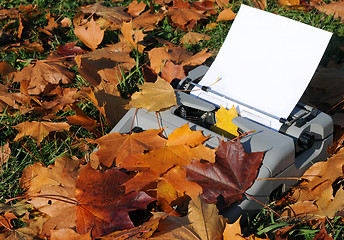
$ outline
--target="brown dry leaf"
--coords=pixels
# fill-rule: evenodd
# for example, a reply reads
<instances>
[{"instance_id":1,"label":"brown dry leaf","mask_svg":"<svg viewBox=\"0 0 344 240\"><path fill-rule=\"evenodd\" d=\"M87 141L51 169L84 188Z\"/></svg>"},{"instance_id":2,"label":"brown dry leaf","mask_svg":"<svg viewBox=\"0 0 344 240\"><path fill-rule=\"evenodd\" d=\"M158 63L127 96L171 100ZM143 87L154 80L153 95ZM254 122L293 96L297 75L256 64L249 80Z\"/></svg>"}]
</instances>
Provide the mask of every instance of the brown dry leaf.
<instances>
[{"instance_id":1,"label":"brown dry leaf","mask_svg":"<svg viewBox=\"0 0 344 240\"><path fill-rule=\"evenodd\" d=\"M169 83L171 83L171 81L177 78L178 79L182 79L186 76L182 65L175 65L172 61L168 60L164 66L161 72L161 78L162 78Z\"/></svg>"},{"instance_id":2,"label":"brown dry leaf","mask_svg":"<svg viewBox=\"0 0 344 240\"><path fill-rule=\"evenodd\" d=\"M7 82L6 80L7 80L6 78L10 73L15 72L16 69L9 64L9 63L2 61L0 63L0 78L1 78Z\"/></svg>"},{"instance_id":3,"label":"brown dry leaf","mask_svg":"<svg viewBox=\"0 0 344 240\"><path fill-rule=\"evenodd\" d=\"M217 14L217 12L215 8L214 1L204 0L200 1L193 2L193 7L204 12L207 12L213 15Z\"/></svg>"},{"instance_id":4,"label":"brown dry leaf","mask_svg":"<svg viewBox=\"0 0 344 240\"><path fill-rule=\"evenodd\" d=\"M223 240L242 240L246 238L242 237L240 222L241 216L233 224L229 224L227 223L224 230L223 235Z\"/></svg>"},{"instance_id":5,"label":"brown dry leaf","mask_svg":"<svg viewBox=\"0 0 344 240\"><path fill-rule=\"evenodd\" d=\"M265 0L253 0L252 3L253 7L263 10L265 10L267 6L267 1Z\"/></svg>"},{"instance_id":6,"label":"brown dry leaf","mask_svg":"<svg viewBox=\"0 0 344 240\"><path fill-rule=\"evenodd\" d=\"M171 85L164 80L159 77L155 83L144 83L141 87L140 85L141 91L137 92L132 95L131 100L126 108L143 108L149 111L160 111L171 107L177 105L176 98L174 91Z\"/></svg>"},{"instance_id":7,"label":"brown dry leaf","mask_svg":"<svg viewBox=\"0 0 344 240\"><path fill-rule=\"evenodd\" d=\"M117 78L122 79L122 72L126 72L135 66L135 60L129 56L129 52L119 52L115 45L110 45L110 46L94 51L90 53L79 55L75 58L76 64L77 62L79 72L91 85L95 86L99 85L101 81L101 77L98 71L105 69L113 69L116 71L116 75L114 72L114 77L119 77Z\"/></svg>"},{"instance_id":8,"label":"brown dry leaf","mask_svg":"<svg viewBox=\"0 0 344 240\"><path fill-rule=\"evenodd\" d=\"M99 145L99 150L94 153L98 158L101 163L109 167L113 165L114 160L116 161L116 165L118 165L128 156L135 153L141 153L146 150L150 150L159 148L165 145L166 140L159 136L160 130L151 129L141 133L124 134L116 133L111 133L104 136L94 141ZM116 148L112 147L116 145Z\"/></svg>"},{"instance_id":9,"label":"brown dry leaf","mask_svg":"<svg viewBox=\"0 0 344 240\"><path fill-rule=\"evenodd\" d=\"M139 16L134 18L132 22L134 30L135 29L144 29L144 31L150 31L154 30L157 25L157 23L161 21L164 17L164 14L159 12L153 14L148 10Z\"/></svg>"},{"instance_id":10,"label":"brown dry leaf","mask_svg":"<svg viewBox=\"0 0 344 240\"><path fill-rule=\"evenodd\" d=\"M4 111L8 106L9 106L15 109L18 109L19 107L16 101L15 100L15 94L8 91L9 90L7 86L1 85L0 86L0 112Z\"/></svg>"},{"instance_id":11,"label":"brown dry leaf","mask_svg":"<svg viewBox=\"0 0 344 240\"><path fill-rule=\"evenodd\" d=\"M142 30L134 30L133 27L132 21L128 22L123 22L123 24L121 28L121 31L123 35L120 35L120 39L122 43L123 42L129 45L131 49L136 49L140 52L142 53L144 48L146 48L138 42L142 42L146 34L144 34Z\"/></svg>"},{"instance_id":12,"label":"brown dry leaf","mask_svg":"<svg viewBox=\"0 0 344 240\"><path fill-rule=\"evenodd\" d=\"M103 18L107 21L112 25L112 29L119 29L122 25L123 22L128 21L132 18L131 17L128 13L124 12L125 7L106 7L102 1L101 1L94 4L84 7L80 8L83 13L95 14Z\"/></svg>"},{"instance_id":13,"label":"brown dry leaf","mask_svg":"<svg viewBox=\"0 0 344 240\"><path fill-rule=\"evenodd\" d=\"M5 145L1 146L0 147L0 167L5 163L7 162L10 156L11 152L11 150L9 146L9 142L8 141Z\"/></svg>"},{"instance_id":14,"label":"brown dry leaf","mask_svg":"<svg viewBox=\"0 0 344 240\"><path fill-rule=\"evenodd\" d=\"M28 82L28 86L27 90L28 94L33 95L37 95L42 93L48 85L68 84L74 78L74 74L61 64L57 63L49 62L50 63L45 63L41 61L37 61L35 64L31 64L25 67L19 72L15 73L14 77L13 82L21 82L26 81Z\"/></svg>"},{"instance_id":15,"label":"brown dry leaf","mask_svg":"<svg viewBox=\"0 0 344 240\"><path fill-rule=\"evenodd\" d=\"M51 217L43 224L43 235L50 235L50 230L55 230L75 227L76 216L75 183L78 173L79 162L66 157L56 158L55 164L47 167L41 165L36 162L35 164L24 169L23 174L20 180L20 187L27 189L26 196L36 196L38 195L55 196L56 199L34 197L29 202L36 208ZM59 200L60 199L67 201L67 203Z\"/></svg>"},{"instance_id":16,"label":"brown dry leaf","mask_svg":"<svg viewBox=\"0 0 344 240\"><path fill-rule=\"evenodd\" d=\"M340 18L339 17L343 19L344 17L344 1L339 1L337 2L333 2L328 4L320 5L315 5L315 8L319 11L328 15L332 15L336 18Z\"/></svg>"},{"instance_id":17,"label":"brown dry leaf","mask_svg":"<svg viewBox=\"0 0 344 240\"><path fill-rule=\"evenodd\" d=\"M144 11L147 5L143 2L138 3L136 0L132 2L128 5L127 9L128 7L127 11L131 16L135 17L139 16L142 11Z\"/></svg>"},{"instance_id":18,"label":"brown dry leaf","mask_svg":"<svg viewBox=\"0 0 344 240\"><path fill-rule=\"evenodd\" d=\"M85 24L75 24L76 21L77 23L77 20L74 21L74 33L85 45L93 50L95 50L102 41L103 39L105 30L102 30L97 24L94 20L92 16L90 20L90 21Z\"/></svg>"},{"instance_id":19,"label":"brown dry leaf","mask_svg":"<svg viewBox=\"0 0 344 240\"><path fill-rule=\"evenodd\" d=\"M76 110L76 115L71 116L67 116L67 122L72 125L80 125L86 129L91 130L92 130L95 128L100 126L100 124L95 120L86 115L79 107L75 106L73 106L72 108L75 112Z\"/></svg>"},{"instance_id":20,"label":"brown dry leaf","mask_svg":"<svg viewBox=\"0 0 344 240\"><path fill-rule=\"evenodd\" d=\"M280 6L296 6L300 5L300 0L279 0L278 3Z\"/></svg>"},{"instance_id":21,"label":"brown dry leaf","mask_svg":"<svg viewBox=\"0 0 344 240\"><path fill-rule=\"evenodd\" d=\"M192 27L195 22L199 20L204 19L207 17L202 14L202 11L200 11L190 6L189 2L188 1L184 2L183 0L174 0L173 3L173 7L169 7L167 13L166 11L166 15L170 17L173 23L182 28Z\"/></svg>"},{"instance_id":22,"label":"brown dry leaf","mask_svg":"<svg viewBox=\"0 0 344 240\"><path fill-rule=\"evenodd\" d=\"M69 42L71 43L67 43L64 45L58 45L57 47L57 51L60 55L67 56L73 55L76 54L82 54L86 52L75 44L78 42Z\"/></svg>"},{"instance_id":23,"label":"brown dry leaf","mask_svg":"<svg viewBox=\"0 0 344 240\"><path fill-rule=\"evenodd\" d=\"M63 229L55 230L51 230L51 240L92 240L91 233L91 231L87 232L89 233L82 234L76 233L73 229L67 228Z\"/></svg>"},{"instance_id":24,"label":"brown dry leaf","mask_svg":"<svg viewBox=\"0 0 344 240\"><path fill-rule=\"evenodd\" d=\"M42 225L46 222L47 218L46 216L41 216L36 219L31 219L28 223L27 221L26 226L18 229L13 230L10 235L5 239L7 240L12 240L35 239L42 231Z\"/></svg>"},{"instance_id":25,"label":"brown dry leaf","mask_svg":"<svg viewBox=\"0 0 344 240\"><path fill-rule=\"evenodd\" d=\"M217 22L222 21L227 21L234 20L236 16L236 15L232 10L231 8L227 8L225 9L221 12L219 14L217 20Z\"/></svg>"},{"instance_id":26,"label":"brown dry leaf","mask_svg":"<svg viewBox=\"0 0 344 240\"><path fill-rule=\"evenodd\" d=\"M57 95L54 100L50 101L45 101L41 103L42 108L47 109L51 109L55 111L61 110L66 106L74 103L79 96L77 88L65 88L63 89L59 88L55 88L50 94L54 96L55 94Z\"/></svg>"},{"instance_id":27,"label":"brown dry leaf","mask_svg":"<svg viewBox=\"0 0 344 240\"><path fill-rule=\"evenodd\" d=\"M225 226L225 220L222 216L218 214L218 210L215 204L207 204L198 197L191 200L189 204L188 215L182 218L173 216L169 216L165 219L161 221L158 227L159 232L158 232L152 236L152 239L170 239L199 240L207 240L221 239Z\"/></svg>"},{"instance_id":28,"label":"brown dry leaf","mask_svg":"<svg viewBox=\"0 0 344 240\"><path fill-rule=\"evenodd\" d=\"M209 49L203 49L203 50L197 53L189 58L185 59L182 63L183 66L197 66L205 62L208 58L212 56L212 54L206 51Z\"/></svg>"},{"instance_id":29,"label":"brown dry leaf","mask_svg":"<svg viewBox=\"0 0 344 240\"><path fill-rule=\"evenodd\" d=\"M63 27L67 28L71 27L72 23L70 19L68 17L64 17L60 22L62 28Z\"/></svg>"},{"instance_id":30,"label":"brown dry leaf","mask_svg":"<svg viewBox=\"0 0 344 240\"><path fill-rule=\"evenodd\" d=\"M17 125L13 127L19 131L19 132L15 138L14 141L18 141L25 136L27 136L33 139L39 144L40 144L45 137L51 132L58 131L69 131L70 125L64 122L55 123L53 122L40 122L34 121L32 122L24 122Z\"/></svg>"},{"instance_id":31,"label":"brown dry leaf","mask_svg":"<svg viewBox=\"0 0 344 240\"><path fill-rule=\"evenodd\" d=\"M209 35L201 33L193 32L188 32L188 33L184 35L181 39L181 43L186 44L195 44L203 40L206 41L210 40L211 37Z\"/></svg>"}]
</instances>

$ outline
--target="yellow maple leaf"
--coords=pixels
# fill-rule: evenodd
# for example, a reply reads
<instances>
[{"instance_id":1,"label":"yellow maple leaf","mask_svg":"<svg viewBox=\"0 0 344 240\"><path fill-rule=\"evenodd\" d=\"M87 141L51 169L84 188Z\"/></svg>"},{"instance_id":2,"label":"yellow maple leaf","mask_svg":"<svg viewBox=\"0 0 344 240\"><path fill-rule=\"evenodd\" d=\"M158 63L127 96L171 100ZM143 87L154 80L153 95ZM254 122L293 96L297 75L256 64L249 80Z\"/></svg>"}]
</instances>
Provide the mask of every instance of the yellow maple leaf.
<instances>
[{"instance_id":1,"label":"yellow maple leaf","mask_svg":"<svg viewBox=\"0 0 344 240\"><path fill-rule=\"evenodd\" d=\"M216 124L213 126L211 126L211 130L231 139L233 136L237 136L239 135L237 131L238 127L233 123L232 124L232 119L233 119L238 116L238 115L234 106L232 106L232 108L228 110L222 107L217 111L216 111L215 115L217 120Z\"/></svg>"}]
</instances>

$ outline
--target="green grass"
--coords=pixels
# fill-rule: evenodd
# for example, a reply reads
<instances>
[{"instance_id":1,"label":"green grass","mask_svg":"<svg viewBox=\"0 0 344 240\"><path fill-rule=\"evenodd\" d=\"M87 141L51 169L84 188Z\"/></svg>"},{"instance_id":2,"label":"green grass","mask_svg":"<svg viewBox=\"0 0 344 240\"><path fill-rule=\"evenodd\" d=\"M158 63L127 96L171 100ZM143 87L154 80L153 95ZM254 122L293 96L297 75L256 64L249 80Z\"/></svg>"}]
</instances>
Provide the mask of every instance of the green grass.
<instances>
[{"instance_id":1,"label":"green grass","mask_svg":"<svg viewBox=\"0 0 344 240\"><path fill-rule=\"evenodd\" d=\"M20 195L22 191L18 186L18 181L24 168L36 162L48 165L53 163L55 158L63 154L80 158L86 153L72 146L73 142L78 138L95 138L94 134L81 127L73 126L70 132L51 134L39 145L34 141L27 137L17 143L13 141L17 133L13 126L26 121L41 121L43 115L12 113L6 111L0 114L0 146L4 146L8 141L12 152L9 160L0 169L0 201L3 202L7 199ZM344 26L340 20L317 12L316 10L304 11L289 10L278 6L275 1L268 1L268 11L335 33L322 61L325 65L331 60L341 63L344 59L343 51L338 50L343 46ZM29 64L30 60L37 59L42 59L55 50L58 45L78 40L73 33L73 29L55 31L53 36L44 36L35 31L21 39L13 38L12 43L28 40L32 42L39 41L45 44L46 51L42 53L32 52L27 52L23 50L13 51L5 51L0 49L0 60L8 62L17 69L21 69ZM26 1L22 0L1 1L0 6L4 8L13 8L22 5L35 4L39 12L32 23L35 27L45 27L47 23L46 16L48 12L58 19L68 18L72 20L81 7L95 2L96 1L67 0L63 1L43 0ZM297 225L289 234L297 239L312 239L319 230L312 229L302 221L288 222L270 216L269 210L264 209L252 222L252 231L262 236L266 234L270 236L282 227L292 224ZM206 25L216 21L216 15L206 20L202 20L193 31L209 34L212 38L208 41L186 46L187 50L196 53L205 48L215 53L219 50L227 35L231 22L219 22L216 27L210 30L206 29ZM133 52L132 56L136 61L136 65L124 78L119 87L125 97L137 90L137 83L143 83L142 65L146 63L148 58L146 53ZM182 37L187 31L173 27L166 16L158 25L158 29L148 33L147 38L159 37L178 45ZM92 118L99 120L100 113L93 104L85 100L78 103L79 107ZM114 43L118 40L119 31L111 31L107 30L101 46ZM332 223L334 230L333 236L338 236L334 239L340 239L344 227L343 223L335 219ZM71 70L77 73L73 86L79 88L89 85L77 72L75 66ZM57 113L59 121L66 121L66 116L74 115L72 111L61 111ZM123 5L127 6L131 1L118 2L104 1L107 6ZM232 9L236 12L242 2L238 1L231 4ZM18 18L7 27L16 29L19 24ZM11 21L11 18L0 22L0 29ZM112 129L103 122L105 135ZM330 224L326 224L327 228L331 233ZM79 40L78 45L86 48ZM154 9L158 9L158 5L154 5ZM22 62L17 60L24 60L28 62ZM13 85L18 89L19 85ZM104 130L99 127L100 132ZM145 2L150 4L150 0Z\"/></svg>"}]
</instances>

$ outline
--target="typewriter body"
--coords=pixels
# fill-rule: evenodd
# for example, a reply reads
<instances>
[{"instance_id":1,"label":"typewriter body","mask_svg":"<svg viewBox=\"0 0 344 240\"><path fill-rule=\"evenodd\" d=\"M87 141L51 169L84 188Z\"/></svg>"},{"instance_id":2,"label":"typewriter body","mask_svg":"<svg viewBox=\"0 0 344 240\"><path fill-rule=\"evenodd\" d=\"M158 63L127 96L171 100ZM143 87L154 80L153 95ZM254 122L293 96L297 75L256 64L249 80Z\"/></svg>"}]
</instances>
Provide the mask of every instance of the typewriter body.
<instances>
[{"instance_id":1,"label":"typewriter body","mask_svg":"<svg viewBox=\"0 0 344 240\"><path fill-rule=\"evenodd\" d=\"M264 158L258 174L257 179L267 179L257 181L245 192L262 203L266 204L270 201L271 194L281 188L285 189L296 183L296 180L290 180L285 178L292 177L299 177L314 163L321 160L326 160L327 156L327 147L331 145L333 140L333 123L330 116L311 107L300 103L294 109L288 119L278 132L273 129L246 117L239 116L233 119L233 123L239 127L243 132L256 131L243 137L240 139L246 153L261 151L265 152ZM209 135L210 139L204 144L212 148L218 147L218 140L224 137L206 128L215 122L214 113L219 107L212 103L196 97L182 91L175 91L178 105L173 107L158 114L161 126L165 128L164 133L168 135L177 128L187 123L192 130L201 130L205 136ZM133 127L138 127L144 130L151 129L158 129L159 127L156 112L148 112L142 109L130 109L127 114L123 117L113 129L112 132L128 133L133 123ZM223 214L230 219L234 221L238 216L246 213L250 214L262 208L264 206L249 198L245 197L243 202L235 204L224 210ZM189 73L187 77L177 82L174 87L190 89L190 83L199 81L209 68L205 66L199 66ZM188 82L187 88L185 85L184 82Z\"/></svg>"}]
</instances>

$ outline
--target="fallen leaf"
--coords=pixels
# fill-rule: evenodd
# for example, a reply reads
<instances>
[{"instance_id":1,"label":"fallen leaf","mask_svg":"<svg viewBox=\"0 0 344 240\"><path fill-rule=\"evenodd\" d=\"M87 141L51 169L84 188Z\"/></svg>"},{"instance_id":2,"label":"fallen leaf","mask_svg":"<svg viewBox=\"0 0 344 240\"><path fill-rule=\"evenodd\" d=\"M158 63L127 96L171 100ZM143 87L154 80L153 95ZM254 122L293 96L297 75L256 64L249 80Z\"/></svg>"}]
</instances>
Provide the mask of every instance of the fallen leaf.
<instances>
[{"instance_id":1,"label":"fallen leaf","mask_svg":"<svg viewBox=\"0 0 344 240\"><path fill-rule=\"evenodd\" d=\"M193 7L204 12L210 12L208 13L215 15L213 14L217 14L217 12L215 8L214 1L202 0L204 1L197 1L193 2Z\"/></svg>"},{"instance_id":2,"label":"fallen leaf","mask_svg":"<svg viewBox=\"0 0 344 240\"><path fill-rule=\"evenodd\" d=\"M76 24L74 23L74 33L85 45L93 50L97 50L96 49L103 39L105 30L102 30L96 23L93 18L92 16L90 20L85 24ZM77 20L73 21L73 22L77 22Z\"/></svg>"},{"instance_id":3,"label":"fallen leaf","mask_svg":"<svg viewBox=\"0 0 344 240\"><path fill-rule=\"evenodd\" d=\"M113 165L114 160L116 161L116 165L118 165L128 156L135 153L141 153L146 150L150 150L159 148L165 145L166 140L158 136L160 130L151 129L140 133L125 134L115 133L111 133L104 136L94 141L99 145L99 150L94 153L98 158L100 162L105 165L109 167ZM116 148L112 147L116 145Z\"/></svg>"},{"instance_id":4,"label":"fallen leaf","mask_svg":"<svg viewBox=\"0 0 344 240\"><path fill-rule=\"evenodd\" d=\"M135 60L129 56L129 52L121 52L117 51L116 47L112 45L86 54L79 55L75 58L76 64L77 62L79 72L91 85L96 86L100 84L101 80L101 76L98 72L105 69L112 69L116 71L116 72L111 73L115 75L112 77L118 77L118 79L122 79L122 72L126 72L135 66Z\"/></svg>"},{"instance_id":5,"label":"fallen leaf","mask_svg":"<svg viewBox=\"0 0 344 240\"><path fill-rule=\"evenodd\" d=\"M10 65L9 63L2 61L0 63L0 78L4 79L2 80L7 80L6 78L8 74L13 73L11 72L15 72L15 68Z\"/></svg>"},{"instance_id":6,"label":"fallen leaf","mask_svg":"<svg viewBox=\"0 0 344 240\"><path fill-rule=\"evenodd\" d=\"M217 207L213 204L209 204L205 203L200 197L192 199L189 204L188 215L184 217L167 216L166 218L161 221L158 227L159 232L156 233L150 238L155 239L167 239L204 240L221 239L223 231L225 227L225 220L220 214L219 216Z\"/></svg>"},{"instance_id":7,"label":"fallen leaf","mask_svg":"<svg viewBox=\"0 0 344 240\"><path fill-rule=\"evenodd\" d=\"M9 142L8 142L2 146L0 146L0 167L5 163L7 162L10 156L11 152L11 150L9 146Z\"/></svg>"},{"instance_id":8,"label":"fallen leaf","mask_svg":"<svg viewBox=\"0 0 344 240\"><path fill-rule=\"evenodd\" d=\"M124 12L125 7L106 7L102 1L101 1L94 4L84 7L80 8L83 13L95 14L105 19L113 25L113 29L119 29L122 25L123 22L128 21L132 18L131 17L128 13Z\"/></svg>"},{"instance_id":9,"label":"fallen leaf","mask_svg":"<svg viewBox=\"0 0 344 240\"><path fill-rule=\"evenodd\" d=\"M210 40L211 37L208 35L202 33L192 32L187 32L181 39L181 43L186 44L195 44L203 40L206 41Z\"/></svg>"},{"instance_id":10,"label":"fallen leaf","mask_svg":"<svg viewBox=\"0 0 344 240\"><path fill-rule=\"evenodd\" d=\"M171 81L177 78L178 79L182 79L186 76L182 65L176 65L172 62L169 60L168 60L162 69L161 74L161 78L162 78L169 83L171 83Z\"/></svg>"},{"instance_id":11,"label":"fallen leaf","mask_svg":"<svg viewBox=\"0 0 344 240\"><path fill-rule=\"evenodd\" d=\"M149 111L160 111L171 107L177 105L176 98L174 91L171 85L164 80L159 77L155 83L145 83L140 86L141 90L140 92L136 92L132 95L131 100L126 108L143 108Z\"/></svg>"},{"instance_id":12,"label":"fallen leaf","mask_svg":"<svg viewBox=\"0 0 344 240\"><path fill-rule=\"evenodd\" d=\"M278 3L280 6L295 6L300 5L300 0L279 0Z\"/></svg>"},{"instance_id":13,"label":"fallen leaf","mask_svg":"<svg viewBox=\"0 0 344 240\"><path fill-rule=\"evenodd\" d=\"M134 18L132 22L134 30L135 29L144 29L144 31L150 31L154 30L157 26L158 22L159 22L164 18L164 14L159 12L153 14L148 11L145 12L137 17Z\"/></svg>"},{"instance_id":14,"label":"fallen leaf","mask_svg":"<svg viewBox=\"0 0 344 240\"><path fill-rule=\"evenodd\" d=\"M329 236L325 228L325 224L322 224L322 226L320 230L313 239L314 240L333 240L333 238Z\"/></svg>"},{"instance_id":15,"label":"fallen leaf","mask_svg":"<svg viewBox=\"0 0 344 240\"><path fill-rule=\"evenodd\" d=\"M76 43L78 42L69 42L71 43L67 43L64 45L58 45L57 47L57 51L60 55L67 56L73 55L76 54L82 54L86 52L78 46L76 46Z\"/></svg>"},{"instance_id":16,"label":"fallen leaf","mask_svg":"<svg viewBox=\"0 0 344 240\"><path fill-rule=\"evenodd\" d=\"M102 173L101 171L95 170L88 164L80 173L76 182L76 198L78 205L76 216L76 228L78 233L82 234L86 233L92 229L92 236L93 238L108 234L118 230L121 230L135 227L129 217L129 211L140 209L145 209L150 202L155 200L143 192L135 192L127 194L124 194L124 188L122 184L127 181L130 177L126 174L115 169L110 169Z\"/></svg>"},{"instance_id":17,"label":"fallen leaf","mask_svg":"<svg viewBox=\"0 0 344 240\"><path fill-rule=\"evenodd\" d=\"M25 67L19 72L15 73L14 77L13 82L19 82L28 81L28 88L27 92L31 95L37 95L42 93L48 85L68 84L74 78L74 74L61 64L52 62L46 63L38 60L35 64L31 64Z\"/></svg>"},{"instance_id":18,"label":"fallen leaf","mask_svg":"<svg viewBox=\"0 0 344 240\"><path fill-rule=\"evenodd\" d=\"M236 15L232 10L231 8L227 8L225 9L221 12L219 14L217 20L217 22L222 21L227 21L234 20L236 16Z\"/></svg>"},{"instance_id":19,"label":"fallen leaf","mask_svg":"<svg viewBox=\"0 0 344 240\"><path fill-rule=\"evenodd\" d=\"M344 18L344 2L342 1L337 1L339 2L334 2L327 4L319 5L315 5L315 8L319 11L328 15L332 15L336 18Z\"/></svg>"},{"instance_id":20,"label":"fallen leaf","mask_svg":"<svg viewBox=\"0 0 344 240\"><path fill-rule=\"evenodd\" d=\"M129 45L131 49L133 49L137 50L142 53L144 48L146 48L142 45L138 43L144 40L143 39L146 34L144 34L142 30L134 30L133 28L132 21L128 22L123 22L121 29L121 31L123 35L120 35L120 37L121 41Z\"/></svg>"},{"instance_id":21,"label":"fallen leaf","mask_svg":"<svg viewBox=\"0 0 344 240\"><path fill-rule=\"evenodd\" d=\"M216 161L214 164L210 163L202 163L195 161L184 167L187 171L187 180L195 182L202 186L203 190L201 197L208 203L217 203L217 198L221 193L227 206L236 201L241 200L244 193L253 183L256 177L263 158L264 152L245 153L240 141L230 142L231 141L226 142L220 141L219 148L216 153Z\"/></svg>"},{"instance_id":22,"label":"fallen leaf","mask_svg":"<svg viewBox=\"0 0 344 240\"><path fill-rule=\"evenodd\" d=\"M14 140L14 141L18 141L24 137L25 136L27 136L33 139L39 144L40 144L45 137L49 135L50 132L59 131L64 131L62 130L68 131L70 127L70 125L64 122L55 123L53 122L46 122L42 121L42 122L33 121L31 122L24 122L14 126L13 127L19 131Z\"/></svg>"},{"instance_id":23,"label":"fallen leaf","mask_svg":"<svg viewBox=\"0 0 344 240\"><path fill-rule=\"evenodd\" d=\"M127 10L127 11L131 16L135 17L139 16L142 11L146 8L147 4L146 4L143 2L139 2L139 4L136 0L132 2L128 5Z\"/></svg>"},{"instance_id":24,"label":"fallen leaf","mask_svg":"<svg viewBox=\"0 0 344 240\"><path fill-rule=\"evenodd\" d=\"M267 6L267 1L265 0L253 0L252 3L253 7L257 8L258 9L265 10Z\"/></svg>"},{"instance_id":25,"label":"fallen leaf","mask_svg":"<svg viewBox=\"0 0 344 240\"><path fill-rule=\"evenodd\" d=\"M242 240L246 238L242 237L240 222L241 216L232 224L229 224L227 223L224 230L223 235L223 240Z\"/></svg>"},{"instance_id":26,"label":"fallen leaf","mask_svg":"<svg viewBox=\"0 0 344 240\"><path fill-rule=\"evenodd\" d=\"M80 125L84 128L89 130L93 130L95 128L100 126L100 124L95 120L91 118L82 111L79 107L76 106L72 108L75 112L76 110L76 115L71 116L67 116L67 122L72 125Z\"/></svg>"},{"instance_id":27,"label":"fallen leaf","mask_svg":"<svg viewBox=\"0 0 344 240\"><path fill-rule=\"evenodd\" d=\"M189 126L188 124L185 124L180 127L175 129L168 137L168 142L167 140L166 146L186 145L191 147L195 147L199 145L204 143L205 141L209 139L209 137L205 137L201 131L192 131Z\"/></svg>"},{"instance_id":28,"label":"fallen leaf","mask_svg":"<svg viewBox=\"0 0 344 240\"><path fill-rule=\"evenodd\" d=\"M196 66L201 64L205 62L208 58L212 56L212 54L206 51L209 49L204 49L189 58L185 59L182 63L183 66Z\"/></svg>"},{"instance_id":29,"label":"fallen leaf","mask_svg":"<svg viewBox=\"0 0 344 240\"><path fill-rule=\"evenodd\" d=\"M52 230L51 231L51 240L92 240L91 233L91 231L87 232L89 233L82 234L76 233L73 229L67 228L66 229Z\"/></svg>"},{"instance_id":30,"label":"fallen leaf","mask_svg":"<svg viewBox=\"0 0 344 240\"><path fill-rule=\"evenodd\" d=\"M222 107L220 107L220 109L215 112L216 121L215 125L211 126L210 129L232 140L233 136L239 136L238 131L238 127L234 124L232 122L233 119L238 116L236 109L233 105L232 108L228 110Z\"/></svg>"}]
</instances>

